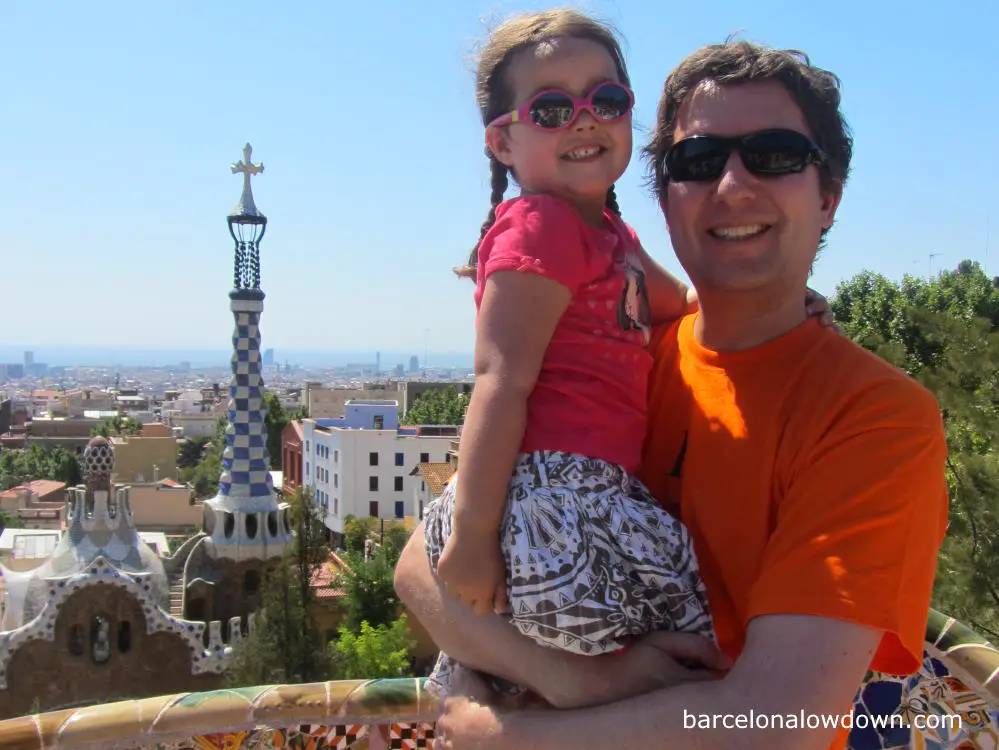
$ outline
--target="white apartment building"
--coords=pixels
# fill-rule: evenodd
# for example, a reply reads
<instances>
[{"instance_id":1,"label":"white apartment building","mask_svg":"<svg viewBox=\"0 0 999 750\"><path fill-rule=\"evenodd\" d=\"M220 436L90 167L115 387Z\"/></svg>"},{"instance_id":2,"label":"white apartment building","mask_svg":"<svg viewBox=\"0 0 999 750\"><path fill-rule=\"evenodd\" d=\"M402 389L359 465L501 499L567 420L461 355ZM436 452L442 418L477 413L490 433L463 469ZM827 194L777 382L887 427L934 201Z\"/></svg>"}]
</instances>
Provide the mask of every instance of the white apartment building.
<instances>
[{"instance_id":1,"label":"white apartment building","mask_svg":"<svg viewBox=\"0 0 999 750\"><path fill-rule=\"evenodd\" d=\"M398 402L383 400L350 400L344 407L345 417L338 419L303 419L303 484L312 488L316 501L325 511L326 526L333 532L342 534L344 519L348 515L386 519L419 518L415 487L422 479L411 475L417 464L445 462L451 444L458 436L458 426L421 426L399 425Z\"/></svg>"}]
</instances>

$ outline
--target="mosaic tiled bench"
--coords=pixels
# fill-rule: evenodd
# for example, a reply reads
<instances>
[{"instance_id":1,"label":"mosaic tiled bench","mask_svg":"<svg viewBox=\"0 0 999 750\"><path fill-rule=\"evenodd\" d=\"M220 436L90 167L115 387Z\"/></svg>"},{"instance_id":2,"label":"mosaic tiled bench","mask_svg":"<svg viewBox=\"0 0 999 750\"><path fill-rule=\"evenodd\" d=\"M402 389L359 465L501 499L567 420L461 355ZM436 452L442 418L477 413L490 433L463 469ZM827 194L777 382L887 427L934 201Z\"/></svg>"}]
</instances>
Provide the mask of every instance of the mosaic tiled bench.
<instances>
[{"instance_id":1,"label":"mosaic tiled bench","mask_svg":"<svg viewBox=\"0 0 999 750\"><path fill-rule=\"evenodd\" d=\"M269 686L166 696L50 712L0 721L0 749L39 750L46 748L107 748L193 750L260 748L374 750L378 748L430 748L438 706L417 678ZM999 651L966 627L948 617L932 611L927 631L926 659L920 674L903 678L870 673L855 706L851 750L974 748L999 749ZM875 729L872 716L881 717L882 729ZM918 722L927 729L909 729Z\"/></svg>"}]
</instances>

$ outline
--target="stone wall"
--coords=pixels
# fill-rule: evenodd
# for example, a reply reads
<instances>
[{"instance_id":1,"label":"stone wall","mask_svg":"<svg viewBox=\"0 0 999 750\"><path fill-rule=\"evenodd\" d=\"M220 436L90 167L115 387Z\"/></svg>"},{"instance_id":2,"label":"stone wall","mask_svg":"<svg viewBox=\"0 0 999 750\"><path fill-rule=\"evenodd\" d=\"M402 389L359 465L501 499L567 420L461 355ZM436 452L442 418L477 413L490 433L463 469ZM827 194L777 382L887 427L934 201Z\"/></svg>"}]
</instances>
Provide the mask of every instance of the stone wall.
<instances>
[{"instance_id":1,"label":"stone wall","mask_svg":"<svg viewBox=\"0 0 999 750\"><path fill-rule=\"evenodd\" d=\"M214 568L213 575L216 579L212 582L193 580L188 586L185 597L185 617L193 620L204 621L217 620L225 622L234 617L240 617L245 621L250 614L260 608L262 601L262 590L266 577L279 560L268 561L252 560L237 562L218 560L212 563Z\"/></svg>"},{"instance_id":2,"label":"stone wall","mask_svg":"<svg viewBox=\"0 0 999 750\"><path fill-rule=\"evenodd\" d=\"M8 689L0 691L0 718L91 703L153 696L168 692L211 690L221 686L223 677L212 673L191 675L191 648L179 634L163 631L148 634L143 605L124 588L110 584L97 584L78 590L66 599L55 619L53 640L35 639L24 643L12 654L6 670Z\"/></svg>"}]
</instances>

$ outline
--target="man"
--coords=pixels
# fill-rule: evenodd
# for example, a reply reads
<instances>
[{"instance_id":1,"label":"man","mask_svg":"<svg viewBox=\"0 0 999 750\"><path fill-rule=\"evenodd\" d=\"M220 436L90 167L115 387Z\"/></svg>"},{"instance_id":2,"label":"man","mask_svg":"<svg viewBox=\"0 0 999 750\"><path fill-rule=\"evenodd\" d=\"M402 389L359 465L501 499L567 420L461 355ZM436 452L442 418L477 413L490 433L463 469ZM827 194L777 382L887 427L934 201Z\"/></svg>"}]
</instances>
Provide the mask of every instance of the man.
<instances>
[{"instance_id":1,"label":"man","mask_svg":"<svg viewBox=\"0 0 999 750\"><path fill-rule=\"evenodd\" d=\"M656 633L622 656L580 657L537 646L493 614L479 618L449 599L430 573L417 532L396 571L399 594L443 649L464 664L531 687L559 708L588 705L586 710L525 710L502 713L476 702L483 685L467 678L465 694L450 698L438 726L444 748L802 748L843 748L849 729L824 718L845 715L868 669L912 674L919 666L937 555L946 528L945 441L938 404L926 390L881 360L806 316L800 302L818 249L835 218L853 149L839 107L838 81L802 56L739 42L704 48L681 62L666 83L648 156L675 252L697 291L701 310L656 334L643 481L690 529L708 593L720 649L734 664L721 676L686 670L666 655L700 658L716 668L721 663L688 637ZM805 728L787 729L789 721L758 721L775 715L805 717Z\"/></svg>"}]
</instances>

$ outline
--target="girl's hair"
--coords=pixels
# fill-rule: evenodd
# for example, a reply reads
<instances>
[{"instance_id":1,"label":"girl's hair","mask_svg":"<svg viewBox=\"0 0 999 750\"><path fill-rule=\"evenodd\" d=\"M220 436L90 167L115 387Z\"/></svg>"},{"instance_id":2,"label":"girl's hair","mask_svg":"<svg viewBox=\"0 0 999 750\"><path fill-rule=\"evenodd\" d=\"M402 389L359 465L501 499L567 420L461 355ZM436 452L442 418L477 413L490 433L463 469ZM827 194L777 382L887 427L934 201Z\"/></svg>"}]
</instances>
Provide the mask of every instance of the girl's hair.
<instances>
[{"instance_id":1,"label":"girl's hair","mask_svg":"<svg viewBox=\"0 0 999 750\"><path fill-rule=\"evenodd\" d=\"M476 96L484 126L499 116L513 109L513 93L506 75L511 60L517 52L555 38L575 38L591 40L603 46L610 55L615 65L620 82L630 87L630 80L617 36L610 26L596 21L572 9L555 9L547 11L512 16L491 34L479 57L476 75ZM495 210L503 200L508 186L508 174L511 170L494 156L487 147L486 154L490 164L491 182L491 205L486 219L481 228L479 238L471 252L466 266L454 270L459 277L475 278L479 245L496 219ZM620 215L613 184L608 190L606 205L614 213Z\"/></svg>"}]
</instances>

